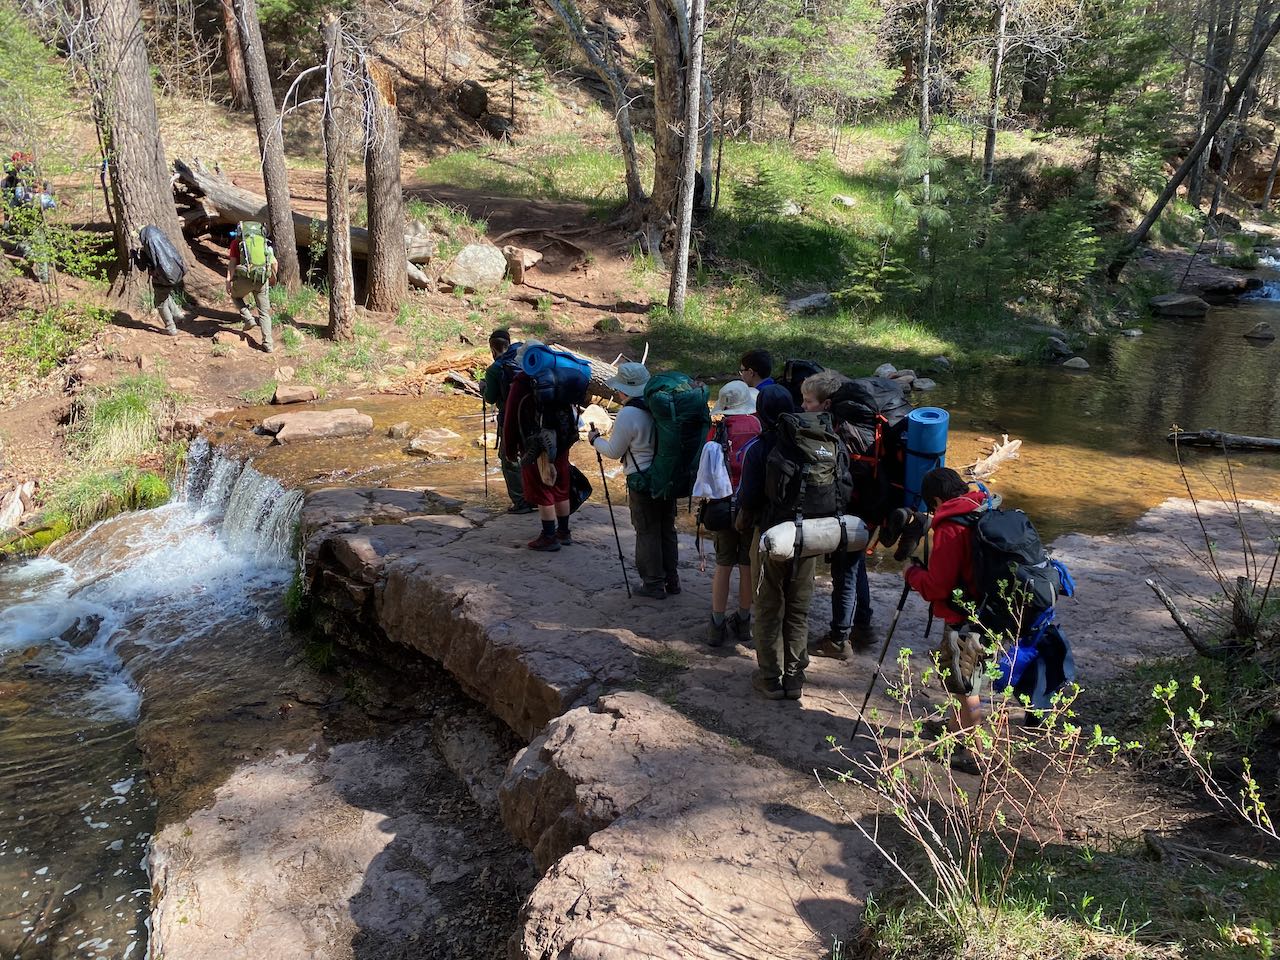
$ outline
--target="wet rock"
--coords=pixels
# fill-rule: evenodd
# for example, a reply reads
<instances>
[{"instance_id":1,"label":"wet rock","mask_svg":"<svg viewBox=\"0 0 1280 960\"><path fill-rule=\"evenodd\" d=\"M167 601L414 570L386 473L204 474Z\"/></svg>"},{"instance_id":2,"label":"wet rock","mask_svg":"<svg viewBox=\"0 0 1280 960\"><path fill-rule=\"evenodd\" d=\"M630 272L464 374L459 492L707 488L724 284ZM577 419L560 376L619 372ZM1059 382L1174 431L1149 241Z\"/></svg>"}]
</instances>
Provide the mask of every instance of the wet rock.
<instances>
[{"instance_id":1,"label":"wet rock","mask_svg":"<svg viewBox=\"0 0 1280 960\"><path fill-rule=\"evenodd\" d=\"M261 425L263 432L274 435L276 443L289 443L328 438L366 435L372 431L373 423L372 418L352 408L344 408L330 411L300 411L281 414L266 418Z\"/></svg>"},{"instance_id":2,"label":"wet rock","mask_svg":"<svg viewBox=\"0 0 1280 960\"><path fill-rule=\"evenodd\" d=\"M808 296L789 301L786 305L786 311L790 314L801 314L819 312L833 309L836 305L834 297L828 292L821 291Z\"/></svg>"},{"instance_id":3,"label":"wet rock","mask_svg":"<svg viewBox=\"0 0 1280 960\"><path fill-rule=\"evenodd\" d=\"M1141 337L1145 331L1137 328L1127 328L1120 331L1120 335L1130 338L1134 338Z\"/></svg>"},{"instance_id":4,"label":"wet rock","mask_svg":"<svg viewBox=\"0 0 1280 960\"><path fill-rule=\"evenodd\" d=\"M435 459L461 459L462 439L459 434L445 428L430 428L413 437L407 448L407 452Z\"/></svg>"},{"instance_id":5,"label":"wet rock","mask_svg":"<svg viewBox=\"0 0 1280 960\"><path fill-rule=\"evenodd\" d=\"M409 421L403 421L388 427L387 436L392 439L404 439L408 437L411 427Z\"/></svg>"},{"instance_id":6,"label":"wet rock","mask_svg":"<svg viewBox=\"0 0 1280 960\"><path fill-rule=\"evenodd\" d=\"M914 380L911 387L915 391L929 391L935 389L937 385L935 381L929 378L925 378L921 377Z\"/></svg>"},{"instance_id":7,"label":"wet rock","mask_svg":"<svg viewBox=\"0 0 1280 960\"><path fill-rule=\"evenodd\" d=\"M1209 309L1209 304L1195 294L1171 293L1154 297L1149 301L1149 305L1153 312L1161 316L1200 317L1206 315Z\"/></svg>"},{"instance_id":8,"label":"wet rock","mask_svg":"<svg viewBox=\"0 0 1280 960\"><path fill-rule=\"evenodd\" d=\"M1244 338L1268 341L1276 339L1276 335L1269 323L1265 321L1261 321L1248 331L1243 334Z\"/></svg>"},{"instance_id":9,"label":"wet rock","mask_svg":"<svg viewBox=\"0 0 1280 960\"><path fill-rule=\"evenodd\" d=\"M497 287L506 276L507 259L498 248L488 244L467 244L446 267L441 280L446 286L471 291L486 291Z\"/></svg>"},{"instance_id":10,"label":"wet rock","mask_svg":"<svg viewBox=\"0 0 1280 960\"><path fill-rule=\"evenodd\" d=\"M950 371L953 366L952 362L946 356L940 355L935 357L930 361L932 370L936 372L943 372Z\"/></svg>"},{"instance_id":11,"label":"wet rock","mask_svg":"<svg viewBox=\"0 0 1280 960\"><path fill-rule=\"evenodd\" d=\"M1090 369L1090 364L1083 358L1076 356L1063 361L1061 368L1071 370L1079 370L1081 371Z\"/></svg>"},{"instance_id":12,"label":"wet rock","mask_svg":"<svg viewBox=\"0 0 1280 960\"><path fill-rule=\"evenodd\" d=\"M78 649L88 646L96 638L98 630L104 619L99 615L93 614L78 619L60 635L60 640Z\"/></svg>"},{"instance_id":13,"label":"wet rock","mask_svg":"<svg viewBox=\"0 0 1280 960\"><path fill-rule=\"evenodd\" d=\"M1053 359L1060 359L1073 356L1075 351L1061 338L1056 336L1050 336L1046 342L1047 349L1050 357Z\"/></svg>"},{"instance_id":14,"label":"wet rock","mask_svg":"<svg viewBox=\"0 0 1280 960\"><path fill-rule=\"evenodd\" d=\"M278 384L270 403L280 405L315 401L319 396L314 386L304 385Z\"/></svg>"},{"instance_id":15,"label":"wet rock","mask_svg":"<svg viewBox=\"0 0 1280 960\"><path fill-rule=\"evenodd\" d=\"M874 377L889 378L897 371L895 366L889 363L884 363L877 367L874 372Z\"/></svg>"},{"instance_id":16,"label":"wet rock","mask_svg":"<svg viewBox=\"0 0 1280 960\"><path fill-rule=\"evenodd\" d=\"M474 80L466 80L459 86L455 96L457 107L462 114L474 120L478 120L487 112L488 102L488 94L486 89L478 82Z\"/></svg>"}]
</instances>

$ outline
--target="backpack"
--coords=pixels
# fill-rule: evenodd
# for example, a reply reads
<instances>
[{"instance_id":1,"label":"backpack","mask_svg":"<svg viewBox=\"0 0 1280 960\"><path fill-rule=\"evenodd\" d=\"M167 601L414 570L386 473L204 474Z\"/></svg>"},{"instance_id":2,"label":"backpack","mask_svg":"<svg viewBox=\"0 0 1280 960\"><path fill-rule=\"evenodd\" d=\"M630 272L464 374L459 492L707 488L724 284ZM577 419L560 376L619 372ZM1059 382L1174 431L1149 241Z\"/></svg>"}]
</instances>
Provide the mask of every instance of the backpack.
<instances>
[{"instance_id":1,"label":"backpack","mask_svg":"<svg viewBox=\"0 0 1280 960\"><path fill-rule=\"evenodd\" d=\"M710 429L709 387L676 371L653 375L646 384L641 406L649 412L654 421L655 437L654 459L648 469L628 474L627 487L656 499L677 499L690 497L704 444Z\"/></svg>"},{"instance_id":2,"label":"backpack","mask_svg":"<svg viewBox=\"0 0 1280 960\"><path fill-rule=\"evenodd\" d=\"M520 367L534 381L534 393L540 406L572 406L581 405L590 381L591 369L589 362L565 351L558 351L542 345L533 345L525 350Z\"/></svg>"},{"instance_id":3,"label":"backpack","mask_svg":"<svg viewBox=\"0 0 1280 960\"><path fill-rule=\"evenodd\" d=\"M140 235L142 254L141 260L153 273L154 278L169 286L176 286L182 283L186 270L185 264L179 252L165 234L156 226L150 225L143 228Z\"/></svg>"},{"instance_id":4,"label":"backpack","mask_svg":"<svg viewBox=\"0 0 1280 960\"><path fill-rule=\"evenodd\" d=\"M515 358L521 343L516 342L509 345L508 349L498 356L494 361L497 368L500 395L501 395L500 403L505 403L516 374L521 371L521 366Z\"/></svg>"},{"instance_id":5,"label":"backpack","mask_svg":"<svg viewBox=\"0 0 1280 960\"><path fill-rule=\"evenodd\" d=\"M905 439L909 415L914 408L904 395L900 384L886 378L869 377L856 379L843 384L832 398L831 412L848 453L854 489L853 502L854 512L870 526L879 525L893 508L900 505L905 484Z\"/></svg>"},{"instance_id":6,"label":"backpack","mask_svg":"<svg viewBox=\"0 0 1280 960\"><path fill-rule=\"evenodd\" d=\"M837 516L844 512L853 490L847 451L835 432L831 417L826 412L786 414L780 416L775 427L776 440L765 461L765 494L769 501L768 522L761 524L764 529L782 521Z\"/></svg>"},{"instance_id":7,"label":"backpack","mask_svg":"<svg viewBox=\"0 0 1280 960\"><path fill-rule=\"evenodd\" d=\"M781 379L779 383L790 392L798 409L803 401L801 387L805 379L814 374L822 371L826 368L815 361L799 359L788 359L785 363Z\"/></svg>"},{"instance_id":8,"label":"backpack","mask_svg":"<svg viewBox=\"0 0 1280 960\"><path fill-rule=\"evenodd\" d=\"M275 255L262 225L254 220L239 224L239 263L234 271L240 276L247 278L257 285L267 284L270 276L270 267Z\"/></svg>"}]
</instances>

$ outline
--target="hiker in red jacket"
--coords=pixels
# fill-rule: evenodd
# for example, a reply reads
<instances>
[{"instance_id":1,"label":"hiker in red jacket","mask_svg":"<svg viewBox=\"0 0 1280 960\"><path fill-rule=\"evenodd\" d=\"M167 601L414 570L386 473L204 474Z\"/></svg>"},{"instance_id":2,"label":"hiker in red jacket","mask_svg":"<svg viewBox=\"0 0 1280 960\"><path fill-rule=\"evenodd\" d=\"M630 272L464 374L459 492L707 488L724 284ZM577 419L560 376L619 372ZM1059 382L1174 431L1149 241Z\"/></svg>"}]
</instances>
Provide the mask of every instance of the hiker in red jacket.
<instances>
[{"instance_id":1,"label":"hiker in red jacket","mask_svg":"<svg viewBox=\"0 0 1280 960\"><path fill-rule=\"evenodd\" d=\"M958 521L984 506L987 497L980 491L972 490L956 471L943 467L931 471L922 478L921 496L933 515L930 527L933 537L928 568L914 561L903 570L908 585L931 605L932 613L944 623L943 637L938 651L946 690L959 699L958 725L961 730L979 723L980 692L988 656L978 634L967 631L967 615L952 602L956 588L972 599L976 591L973 566L972 526Z\"/></svg>"}]
</instances>

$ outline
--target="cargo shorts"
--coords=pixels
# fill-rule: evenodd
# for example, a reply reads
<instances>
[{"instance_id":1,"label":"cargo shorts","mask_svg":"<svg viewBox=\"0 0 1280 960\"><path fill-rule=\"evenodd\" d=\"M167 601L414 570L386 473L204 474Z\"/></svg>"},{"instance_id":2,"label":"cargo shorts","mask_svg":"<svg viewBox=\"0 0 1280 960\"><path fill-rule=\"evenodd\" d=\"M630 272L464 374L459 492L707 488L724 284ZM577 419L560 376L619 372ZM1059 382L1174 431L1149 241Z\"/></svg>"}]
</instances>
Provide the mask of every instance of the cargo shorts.
<instances>
[{"instance_id":1,"label":"cargo shorts","mask_svg":"<svg viewBox=\"0 0 1280 960\"><path fill-rule=\"evenodd\" d=\"M713 537L717 567L749 566L751 546L754 531L742 533L730 526L727 530L713 532Z\"/></svg>"}]
</instances>

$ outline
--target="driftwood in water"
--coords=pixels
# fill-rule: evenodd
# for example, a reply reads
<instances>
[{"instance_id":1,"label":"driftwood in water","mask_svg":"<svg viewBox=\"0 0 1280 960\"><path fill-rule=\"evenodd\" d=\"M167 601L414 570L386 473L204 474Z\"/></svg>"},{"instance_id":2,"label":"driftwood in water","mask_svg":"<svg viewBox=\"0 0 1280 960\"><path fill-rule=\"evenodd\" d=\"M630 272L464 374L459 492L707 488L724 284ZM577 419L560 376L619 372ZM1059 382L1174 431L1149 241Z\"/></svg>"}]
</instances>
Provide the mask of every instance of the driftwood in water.
<instances>
[{"instance_id":1,"label":"driftwood in water","mask_svg":"<svg viewBox=\"0 0 1280 960\"><path fill-rule=\"evenodd\" d=\"M1254 451L1267 451L1280 452L1280 438L1257 437L1224 433L1211 428L1199 431L1171 431L1167 437L1168 441L1188 446Z\"/></svg>"},{"instance_id":2,"label":"driftwood in water","mask_svg":"<svg viewBox=\"0 0 1280 960\"><path fill-rule=\"evenodd\" d=\"M984 481L990 478L1002 463L1018 458L1022 441L1018 439L1010 440L1008 434L1003 434L1001 441L992 441L992 453L964 469L969 479L977 481Z\"/></svg>"},{"instance_id":3,"label":"driftwood in water","mask_svg":"<svg viewBox=\"0 0 1280 960\"><path fill-rule=\"evenodd\" d=\"M183 212L184 226L189 228L204 222L232 224L245 220L268 222L266 197L236 186L223 175L209 172L198 161L191 167L177 159L174 163L176 179L189 193L202 201L203 217ZM435 255L438 239L425 224L415 223L405 235L407 256L410 263L425 263ZM294 242L298 247L307 248L316 240L323 240L325 233L325 220L323 216L313 216L293 211ZM353 226L350 231L352 254L363 258L368 256L368 230ZM179 195L179 202L189 199Z\"/></svg>"}]
</instances>

